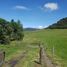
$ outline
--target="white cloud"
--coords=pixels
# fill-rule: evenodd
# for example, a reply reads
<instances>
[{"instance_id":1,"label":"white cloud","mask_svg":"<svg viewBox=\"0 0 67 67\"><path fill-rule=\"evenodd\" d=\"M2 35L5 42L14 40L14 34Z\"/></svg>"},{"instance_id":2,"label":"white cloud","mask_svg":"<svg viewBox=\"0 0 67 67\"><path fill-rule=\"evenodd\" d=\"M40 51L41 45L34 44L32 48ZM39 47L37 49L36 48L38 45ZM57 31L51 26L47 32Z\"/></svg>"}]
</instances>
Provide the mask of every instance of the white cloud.
<instances>
[{"instance_id":1,"label":"white cloud","mask_svg":"<svg viewBox=\"0 0 67 67\"><path fill-rule=\"evenodd\" d=\"M59 7L57 3L46 3L45 5L44 3L43 9L52 10L50 11L58 10Z\"/></svg>"},{"instance_id":2,"label":"white cloud","mask_svg":"<svg viewBox=\"0 0 67 67\"><path fill-rule=\"evenodd\" d=\"M39 29L42 29L44 27L42 26L38 26Z\"/></svg>"},{"instance_id":3,"label":"white cloud","mask_svg":"<svg viewBox=\"0 0 67 67\"><path fill-rule=\"evenodd\" d=\"M18 5L14 7L14 9L23 10L28 10L28 8L24 6Z\"/></svg>"},{"instance_id":4,"label":"white cloud","mask_svg":"<svg viewBox=\"0 0 67 67\"><path fill-rule=\"evenodd\" d=\"M36 28L41 29L48 27L49 26L39 26Z\"/></svg>"}]
</instances>

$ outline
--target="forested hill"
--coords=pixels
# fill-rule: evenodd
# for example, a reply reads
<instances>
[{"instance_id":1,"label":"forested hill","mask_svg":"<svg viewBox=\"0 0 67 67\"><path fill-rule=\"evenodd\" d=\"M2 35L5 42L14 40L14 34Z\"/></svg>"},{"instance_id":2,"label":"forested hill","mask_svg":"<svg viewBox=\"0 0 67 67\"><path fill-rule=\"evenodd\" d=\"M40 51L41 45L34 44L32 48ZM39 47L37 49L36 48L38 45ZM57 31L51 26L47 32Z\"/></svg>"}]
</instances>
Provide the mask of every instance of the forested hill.
<instances>
[{"instance_id":1,"label":"forested hill","mask_svg":"<svg viewBox=\"0 0 67 67\"><path fill-rule=\"evenodd\" d=\"M58 22L51 25L48 27L46 28L51 29L67 29L67 17L63 18L58 21L56 21Z\"/></svg>"},{"instance_id":2,"label":"forested hill","mask_svg":"<svg viewBox=\"0 0 67 67\"><path fill-rule=\"evenodd\" d=\"M24 31L35 31L40 29L34 28L24 28Z\"/></svg>"}]
</instances>

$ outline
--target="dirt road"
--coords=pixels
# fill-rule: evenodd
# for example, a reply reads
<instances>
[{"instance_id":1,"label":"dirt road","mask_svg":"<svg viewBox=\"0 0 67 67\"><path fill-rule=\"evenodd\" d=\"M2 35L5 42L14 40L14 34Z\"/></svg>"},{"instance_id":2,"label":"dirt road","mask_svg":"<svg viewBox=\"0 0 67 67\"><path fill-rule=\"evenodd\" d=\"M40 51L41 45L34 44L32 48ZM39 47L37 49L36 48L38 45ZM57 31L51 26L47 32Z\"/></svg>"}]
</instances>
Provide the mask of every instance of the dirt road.
<instances>
[{"instance_id":1,"label":"dirt road","mask_svg":"<svg viewBox=\"0 0 67 67\"><path fill-rule=\"evenodd\" d=\"M25 52L24 52L19 56L10 60L5 62L3 66L4 67L15 67L15 65L19 63L19 61L25 57L27 52L26 50Z\"/></svg>"},{"instance_id":2,"label":"dirt road","mask_svg":"<svg viewBox=\"0 0 67 67\"><path fill-rule=\"evenodd\" d=\"M40 59L38 60L40 60L37 64L37 62L34 63L34 67L55 67L53 63L52 65L52 62L48 57L45 50L44 51L43 45L40 49L39 53L41 54L39 55ZM6 62L5 63L3 67L15 67L16 65L17 64L18 64L20 60L24 58L27 54L28 51L23 52L20 56L19 56L10 60ZM38 48L36 45L35 48ZM31 48L34 46L30 47ZM28 48L29 48L29 47L28 46ZM33 47L33 49L34 49L34 48Z\"/></svg>"}]
</instances>

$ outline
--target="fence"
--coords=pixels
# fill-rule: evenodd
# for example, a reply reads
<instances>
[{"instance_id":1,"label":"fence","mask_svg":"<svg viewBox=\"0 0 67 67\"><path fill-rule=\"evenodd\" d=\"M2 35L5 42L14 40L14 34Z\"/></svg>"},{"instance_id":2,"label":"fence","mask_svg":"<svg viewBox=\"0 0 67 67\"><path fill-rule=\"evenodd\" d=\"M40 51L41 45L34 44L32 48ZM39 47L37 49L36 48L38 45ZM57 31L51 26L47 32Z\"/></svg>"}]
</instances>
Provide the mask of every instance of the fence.
<instances>
[{"instance_id":1,"label":"fence","mask_svg":"<svg viewBox=\"0 0 67 67\"><path fill-rule=\"evenodd\" d=\"M5 52L1 51L0 52L0 67L2 67L3 64L5 60Z\"/></svg>"}]
</instances>

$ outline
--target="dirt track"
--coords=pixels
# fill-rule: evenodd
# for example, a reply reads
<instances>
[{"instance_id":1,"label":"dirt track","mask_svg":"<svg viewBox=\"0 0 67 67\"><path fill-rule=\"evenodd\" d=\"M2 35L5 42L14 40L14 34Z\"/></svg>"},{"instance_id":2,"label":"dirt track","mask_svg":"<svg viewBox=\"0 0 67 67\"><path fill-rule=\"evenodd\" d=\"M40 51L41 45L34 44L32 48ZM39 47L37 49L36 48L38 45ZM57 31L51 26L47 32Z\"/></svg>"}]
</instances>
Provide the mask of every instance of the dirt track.
<instances>
[{"instance_id":1,"label":"dirt track","mask_svg":"<svg viewBox=\"0 0 67 67\"><path fill-rule=\"evenodd\" d=\"M52 63L50 59L48 58L46 53L43 47L41 47L41 59L38 59L42 61L40 62L36 63L35 62L34 67L55 67ZM17 64L18 64L20 60L24 58L27 54L27 51L26 51L22 53L19 57L12 59L7 62L4 63L6 64L2 67L15 67L16 65ZM29 48L29 47L28 46L28 48ZM39 52L40 52L40 51L39 50ZM39 64L38 65L38 63L39 63Z\"/></svg>"},{"instance_id":2,"label":"dirt track","mask_svg":"<svg viewBox=\"0 0 67 67\"><path fill-rule=\"evenodd\" d=\"M45 50L44 50L43 46L40 46L40 60L39 58L40 62L39 63L41 64L35 63L35 67L57 67L53 64L52 63L52 62L48 57Z\"/></svg>"},{"instance_id":3,"label":"dirt track","mask_svg":"<svg viewBox=\"0 0 67 67\"><path fill-rule=\"evenodd\" d=\"M6 62L5 63L3 67L15 67L16 64L20 62L19 61L25 57L27 52L26 50L25 52L24 52L18 57L10 60Z\"/></svg>"},{"instance_id":4,"label":"dirt track","mask_svg":"<svg viewBox=\"0 0 67 67\"><path fill-rule=\"evenodd\" d=\"M46 53L43 47L42 49L42 67L55 67L53 63L52 65L52 61L48 58Z\"/></svg>"}]
</instances>

